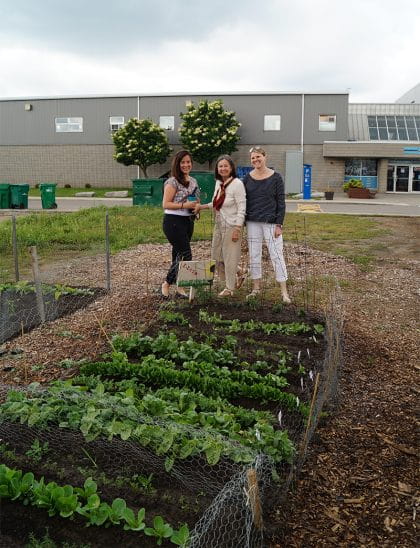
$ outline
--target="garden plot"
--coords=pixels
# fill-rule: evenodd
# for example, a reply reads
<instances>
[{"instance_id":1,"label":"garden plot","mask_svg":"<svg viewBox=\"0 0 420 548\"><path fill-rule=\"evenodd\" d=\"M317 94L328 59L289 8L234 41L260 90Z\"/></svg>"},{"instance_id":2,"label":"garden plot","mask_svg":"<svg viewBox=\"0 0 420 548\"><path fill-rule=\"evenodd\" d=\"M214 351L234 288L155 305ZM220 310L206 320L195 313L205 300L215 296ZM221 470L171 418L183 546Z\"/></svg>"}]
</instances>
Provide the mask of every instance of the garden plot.
<instances>
[{"instance_id":1,"label":"garden plot","mask_svg":"<svg viewBox=\"0 0 420 548\"><path fill-rule=\"evenodd\" d=\"M4 534L21 536L24 521L27 535L31 530L41 536L52 515L55 521L49 528L52 539L89 543L93 546L114 546L123 541L127 546L172 545L201 546L261 546L263 541L264 519L274 500L287 489L292 474L303 455L331 381L331 366L337 367L337 339L319 318L275 306L235 305L207 302L206 306L175 304L161 308L158 320L145 333L114 337L109 354L101 361L81 365L79 375L70 380L56 382L46 389L35 385L24 391L10 391L0 410L1 461L6 467L0 468L0 495L8 502L3 505L6 527Z\"/></svg>"},{"instance_id":2,"label":"garden plot","mask_svg":"<svg viewBox=\"0 0 420 548\"><path fill-rule=\"evenodd\" d=\"M71 287L60 284L51 285L41 284L41 305L37 298L35 286L27 282L0 284L0 344L17 335L27 332L41 324L43 314L45 321L51 321L84 307L104 293L104 289L81 287Z\"/></svg>"}]
</instances>

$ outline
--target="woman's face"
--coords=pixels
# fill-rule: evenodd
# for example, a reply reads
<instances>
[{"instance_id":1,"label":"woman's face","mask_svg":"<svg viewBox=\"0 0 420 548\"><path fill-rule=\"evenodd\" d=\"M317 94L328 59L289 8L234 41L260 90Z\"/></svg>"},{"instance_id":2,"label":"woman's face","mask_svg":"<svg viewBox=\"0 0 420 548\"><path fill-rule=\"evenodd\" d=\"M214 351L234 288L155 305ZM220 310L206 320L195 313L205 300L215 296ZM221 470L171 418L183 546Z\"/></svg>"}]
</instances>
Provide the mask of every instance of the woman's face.
<instances>
[{"instance_id":1,"label":"woman's face","mask_svg":"<svg viewBox=\"0 0 420 548\"><path fill-rule=\"evenodd\" d=\"M226 179L230 176L232 171L231 167L229 163L226 159L223 159L218 162L217 167L217 172L220 176L222 180Z\"/></svg>"},{"instance_id":2,"label":"woman's face","mask_svg":"<svg viewBox=\"0 0 420 548\"><path fill-rule=\"evenodd\" d=\"M190 172L192 169L192 160L190 156L188 155L187 155L183 157L180 163L180 168L182 173L187 176Z\"/></svg>"},{"instance_id":3,"label":"woman's face","mask_svg":"<svg viewBox=\"0 0 420 548\"><path fill-rule=\"evenodd\" d=\"M262 154L258 152L252 152L251 155L250 159L251 161L251 165L256 169L265 167L266 163L266 157Z\"/></svg>"}]
</instances>

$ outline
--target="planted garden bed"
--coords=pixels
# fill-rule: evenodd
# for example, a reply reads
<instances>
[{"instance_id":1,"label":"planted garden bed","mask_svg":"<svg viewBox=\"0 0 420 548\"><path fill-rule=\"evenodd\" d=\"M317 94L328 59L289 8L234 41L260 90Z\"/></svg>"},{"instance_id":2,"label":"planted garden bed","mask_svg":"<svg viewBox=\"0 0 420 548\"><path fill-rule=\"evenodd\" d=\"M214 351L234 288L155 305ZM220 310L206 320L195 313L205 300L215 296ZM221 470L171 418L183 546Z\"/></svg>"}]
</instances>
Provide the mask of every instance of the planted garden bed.
<instances>
[{"instance_id":1,"label":"planted garden bed","mask_svg":"<svg viewBox=\"0 0 420 548\"><path fill-rule=\"evenodd\" d=\"M13 337L36 327L41 324L41 316L34 285L27 282L0 284L0 344ZM41 289L45 317L45 321L52 321L67 314L71 314L78 309L86 306L104 293L105 289L82 287L71 287L59 284L53 285L42 284Z\"/></svg>"},{"instance_id":2,"label":"planted garden bed","mask_svg":"<svg viewBox=\"0 0 420 548\"><path fill-rule=\"evenodd\" d=\"M143 333L113 337L109 355L97 362L83 364L76 378L54 383L45 390L35 385L25 392L10 391L7 400L0 406L0 438L8 441L1 446L1 462L16 471L33 474L28 478L34 482L27 495L18 494L0 477L0 494L10 502L2 509L19 516L16 504L26 499L30 504L46 508L50 515L62 515L62 527L49 530L55 541L73 539L96 546L114 546L123 541L128 546L153 544L200 546L242 546L246 537L250 546L261 546L262 520L274 499L287 487L291 471L300 454L303 431L313 422L312 393L323 369L326 350L325 328L320 318L278 306L238 305L207 302L206 306L178 304L162 307L157 321ZM68 497L73 497L63 512L58 502L41 504L34 493L41 477L57 483L58 494L63 485ZM108 529L85 536L85 521L92 525L110 525ZM36 511L31 531L40 531L48 521L38 520ZM93 481L97 487L91 500L82 489ZM72 530L72 536L62 535L67 523ZM12 525L5 533L14 536Z\"/></svg>"}]
</instances>

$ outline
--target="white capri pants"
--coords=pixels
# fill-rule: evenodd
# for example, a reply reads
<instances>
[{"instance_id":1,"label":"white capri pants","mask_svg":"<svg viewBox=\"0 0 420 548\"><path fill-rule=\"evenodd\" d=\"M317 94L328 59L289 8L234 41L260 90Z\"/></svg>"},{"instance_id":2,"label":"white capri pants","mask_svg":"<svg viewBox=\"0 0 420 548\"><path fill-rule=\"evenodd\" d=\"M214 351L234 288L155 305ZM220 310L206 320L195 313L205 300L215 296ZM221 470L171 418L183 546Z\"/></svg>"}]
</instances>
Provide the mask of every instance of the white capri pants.
<instances>
[{"instance_id":1,"label":"white capri pants","mask_svg":"<svg viewBox=\"0 0 420 548\"><path fill-rule=\"evenodd\" d=\"M246 224L247 228L247 232L250 266L250 275L251 279L257 280L262 278L262 246L263 238L267 246L277 282L282 282L287 280L287 272L283 254L283 241L282 234L275 239L274 234L276 225L267 223L248 221Z\"/></svg>"}]
</instances>

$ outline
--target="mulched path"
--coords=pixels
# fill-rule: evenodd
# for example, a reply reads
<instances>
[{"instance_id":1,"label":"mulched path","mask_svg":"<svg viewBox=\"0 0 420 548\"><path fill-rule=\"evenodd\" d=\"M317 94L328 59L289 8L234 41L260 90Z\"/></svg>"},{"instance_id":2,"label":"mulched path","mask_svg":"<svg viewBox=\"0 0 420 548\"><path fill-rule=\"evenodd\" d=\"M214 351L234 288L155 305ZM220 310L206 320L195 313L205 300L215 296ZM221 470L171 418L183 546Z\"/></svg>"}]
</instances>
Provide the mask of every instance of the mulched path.
<instances>
[{"instance_id":1,"label":"mulched path","mask_svg":"<svg viewBox=\"0 0 420 548\"><path fill-rule=\"evenodd\" d=\"M313 439L305 466L285 506L272 513L269 526L272 547L338 547L414 547L416 543L416 510L420 496L416 487L417 462L415 454L416 441L415 406L418 394L414 379L418 374L419 262L402 255L397 258L384 257L370 272L363 272L345 259L309 249L304 261L302 249L286 245L291 274L297 279L303 280L306 275L335 276L341 281L345 310L345 342L338 406L334 414L320 426ZM41 327L4 345L6 350L21 348L24 353L13 357L9 352L0 358L1 382L23 384L36 380L42 382L72 374L71 362L65 367L57 364L62 360L96 356L107 349L109 336L116 331L129 331L147 325L156 315L156 304L161 301L153 292L164 272L162 257L169 257L168 246L139 246L116 256L113 261L114 290L82 311ZM50 270L50 277L65 284L79 280L94 286L99 264L93 259ZM208 242L195 245L195 257L207 256Z\"/></svg>"}]
</instances>

